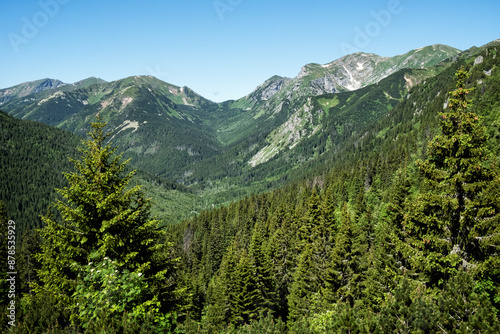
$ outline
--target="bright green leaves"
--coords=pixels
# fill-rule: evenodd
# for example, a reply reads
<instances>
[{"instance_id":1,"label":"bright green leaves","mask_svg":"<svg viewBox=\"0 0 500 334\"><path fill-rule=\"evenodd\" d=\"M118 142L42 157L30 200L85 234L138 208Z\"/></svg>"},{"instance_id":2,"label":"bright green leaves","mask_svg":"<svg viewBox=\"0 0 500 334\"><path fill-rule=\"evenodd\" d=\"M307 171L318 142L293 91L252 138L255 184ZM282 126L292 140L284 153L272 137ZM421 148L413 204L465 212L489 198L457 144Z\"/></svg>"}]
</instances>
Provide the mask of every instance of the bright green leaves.
<instances>
[{"instance_id":1,"label":"bright green leaves","mask_svg":"<svg viewBox=\"0 0 500 334\"><path fill-rule=\"evenodd\" d=\"M88 326L91 322L102 322L126 311L137 320L146 316L141 311L142 299L142 295L144 291L148 286L142 273L130 272L126 269L121 269L116 262L106 257L100 262L91 262L87 265L81 266L75 262L73 266L77 267L78 273L77 285L73 295L75 311L73 320L80 324L84 328Z\"/></svg>"}]
</instances>

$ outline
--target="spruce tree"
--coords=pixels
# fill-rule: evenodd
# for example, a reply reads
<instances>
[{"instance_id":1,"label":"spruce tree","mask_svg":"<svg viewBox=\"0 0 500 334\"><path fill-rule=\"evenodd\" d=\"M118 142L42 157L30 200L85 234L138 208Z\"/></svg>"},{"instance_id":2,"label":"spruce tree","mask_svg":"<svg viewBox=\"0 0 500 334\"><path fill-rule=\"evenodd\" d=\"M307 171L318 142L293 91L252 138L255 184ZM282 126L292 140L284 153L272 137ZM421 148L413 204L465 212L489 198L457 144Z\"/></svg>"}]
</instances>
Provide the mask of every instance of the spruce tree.
<instances>
[{"instance_id":1,"label":"spruce tree","mask_svg":"<svg viewBox=\"0 0 500 334\"><path fill-rule=\"evenodd\" d=\"M363 243L364 237L358 232L359 230L351 221L351 216L347 208L347 203L344 203L341 215L341 227L335 238L335 245L332 250L331 259L330 263L324 275L324 282L323 295L325 308L330 309L331 304L338 302L347 302L354 306L354 301L360 297L362 293L366 271L366 262L363 257L367 255L367 251L366 244Z\"/></svg>"},{"instance_id":2,"label":"spruce tree","mask_svg":"<svg viewBox=\"0 0 500 334\"><path fill-rule=\"evenodd\" d=\"M204 321L215 328L219 328L228 323L237 321L237 315L235 310L237 285L236 274L236 268L239 258L238 258L237 242L236 238L228 248L222 260L216 276L212 278L208 285L207 298L208 305L204 311L205 314Z\"/></svg>"},{"instance_id":3,"label":"spruce tree","mask_svg":"<svg viewBox=\"0 0 500 334\"><path fill-rule=\"evenodd\" d=\"M397 171L393 185L390 189L390 195L381 220L376 227L375 235L376 237L376 246L380 255L378 258L384 265L385 269L383 273L384 277L388 277L394 280L403 276L403 274L412 275L409 271L410 265L407 258L401 253L401 247L404 242L406 235L405 227L403 224L405 217L408 213L407 210L412 198L410 191L411 186L406 169Z\"/></svg>"},{"instance_id":4,"label":"spruce tree","mask_svg":"<svg viewBox=\"0 0 500 334\"><path fill-rule=\"evenodd\" d=\"M254 229L249 249L249 255L252 268L252 274L256 281L256 288L258 292L260 301L257 305L259 313L260 311L275 310L276 300L276 294L272 275L271 271L272 265L269 255L265 250L266 246L264 242L263 234L264 234L261 222L257 222Z\"/></svg>"},{"instance_id":5,"label":"spruce tree","mask_svg":"<svg viewBox=\"0 0 500 334\"><path fill-rule=\"evenodd\" d=\"M469 110L471 101L469 97L472 88L467 88L468 72L462 67L456 74L457 80L456 90L451 92L447 111L440 113L441 134L437 135L427 146L427 160L417 162L428 191L419 195L416 202L408 207L402 223L404 236L399 246L412 267L420 273L422 278L432 286L441 285L460 267L472 269L484 261L497 256L500 234L498 220L499 208L496 202L488 201L487 191L497 181L488 163L489 154L486 143L487 139L486 133L477 115Z\"/></svg>"},{"instance_id":6,"label":"spruce tree","mask_svg":"<svg viewBox=\"0 0 500 334\"><path fill-rule=\"evenodd\" d=\"M258 313L260 308L264 303L264 299L259 288L258 278L254 270L255 266L245 250L241 252L239 261L237 265L234 277L235 291L234 315L232 323L238 323L242 324L247 323L258 318Z\"/></svg>"},{"instance_id":7,"label":"spruce tree","mask_svg":"<svg viewBox=\"0 0 500 334\"><path fill-rule=\"evenodd\" d=\"M324 277L326 269L329 265L331 260L331 253L334 243L334 237L336 233L336 227L335 210L333 206L334 200L332 191L334 190L330 186L326 192L325 196L320 206L321 214L313 226L311 231L312 255L312 261L319 280L320 287L324 287Z\"/></svg>"},{"instance_id":8,"label":"spruce tree","mask_svg":"<svg viewBox=\"0 0 500 334\"><path fill-rule=\"evenodd\" d=\"M307 201L307 211L302 220L302 223L299 229L300 234L301 238L301 244L302 248L306 243L314 243L313 231L314 227L319 224L321 217L321 205L317 189L314 187L310 196Z\"/></svg>"},{"instance_id":9,"label":"spruce tree","mask_svg":"<svg viewBox=\"0 0 500 334\"><path fill-rule=\"evenodd\" d=\"M88 139L82 141L84 147L79 149L82 155L81 160L69 159L74 165L75 171L64 174L70 186L57 190L64 200L58 200L54 205L61 215L61 221L57 221L50 214L42 217L46 226L39 231L43 241L37 258L42 265L38 273L41 283L35 285L35 291L39 293L46 291L53 293L57 299L68 301L74 290L79 267L89 264L91 253L94 259L107 257L117 261L120 268L142 273L149 284L149 299L153 296L163 302L162 307L164 311L172 300L172 284L162 284L168 281L167 275L172 274L173 262L169 254L170 244L164 242L164 232L159 228L157 219L150 217L151 203L139 186L132 187L128 186L136 171L125 173L129 160L120 163L121 155L115 155L116 148L112 148L106 141L110 134L104 132L105 123L99 115L96 122L92 123Z\"/></svg>"},{"instance_id":10,"label":"spruce tree","mask_svg":"<svg viewBox=\"0 0 500 334\"><path fill-rule=\"evenodd\" d=\"M296 265L296 256L294 252L294 245L296 245L296 236L292 228L290 228L290 215L286 215L282 222L281 227L275 230L268 243L267 248L267 253L270 254L272 265L272 276L274 285L276 289L277 307L277 315L286 320L288 309L287 297L289 293L290 287L293 281L293 272Z\"/></svg>"},{"instance_id":11,"label":"spruce tree","mask_svg":"<svg viewBox=\"0 0 500 334\"><path fill-rule=\"evenodd\" d=\"M312 273L314 272L311 261L312 253L311 245L306 245L305 249L299 257L298 261L298 265L293 276L294 280L292 284L291 283L290 293L288 297L288 304L289 312L288 319L294 321L300 318L311 314L314 310L313 308L314 304L312 298L314 294L318 292L317 280Z\"/></svg>"}]
</instances>

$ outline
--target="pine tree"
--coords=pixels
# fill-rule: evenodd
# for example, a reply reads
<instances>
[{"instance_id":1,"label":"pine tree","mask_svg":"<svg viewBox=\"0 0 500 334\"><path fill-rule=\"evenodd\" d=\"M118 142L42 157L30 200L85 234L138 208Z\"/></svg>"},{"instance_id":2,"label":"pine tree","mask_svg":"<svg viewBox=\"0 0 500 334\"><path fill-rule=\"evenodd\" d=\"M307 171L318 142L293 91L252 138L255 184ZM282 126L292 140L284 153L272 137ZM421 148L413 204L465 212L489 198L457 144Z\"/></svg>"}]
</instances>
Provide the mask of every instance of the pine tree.
<instances>
[{"instance_id":1,"label":"pine tree","mask_svg":"<svg viewBox=\"0 0 500 334\"><path fill-rule=\"evenodd\" d=\"M282 223L280 228L276 229L267 246L267 252L270 256L272 265L272 274L274 286L276 287L277 299L277 309L276 315L281 316L285 321L288 313L288 308L287 297L289 293L290 287L293 281L293 272L296 265L296 257L294 253L294 245L296 245L295 233L291 227L290 229L290 218L287 214Z\"/></svg>"},{"instance_id":2,"label":"pine tree","mask_svg":"<svg viewBox=\"0 0 500 334\"><path fill-rule=\"evenodd\" d=\"M259 307L264 304L264 299L259 288L258 278L255 274L254 270L255 266L252 262L252 260L244 250L240 255L239 261L236 267L236 271L234 276L235 292L235 298L233 318L232 323L238 323L242 324L247 323L258 318Z\"/></svg>"},{"instance_id":3,"label":"pine tree","mask_svg":"<svg viewBox=\"0 0 500 334\"><path fill-rule=\"evenodd\" d=\"M307 202L307 206L308 208L306 213L302 220L302 224L299 229L302 243L301 245L303 246L307 243L314 243L313 231L314 227L319 224L321 217L321 206L319 198L317 189L313 188L312 192Z\"/></svg>"},{"instance_id":4,"label":"pine tree","mask_svg":"<svg viewBox=\"0 0 500 334\"><path fill-rule=\"evenodd\" d=\"M269 255L265 250L266 246L264 242L262 223L258 222L255 226L252 236L252 238L249 249L250 262L252 266L252 271L256 281L256 287L261 300L257 305L259 311L275 310L276 300L276 296L274 284L271 271L272 266Z\"/></svg>"},{"instance_id":5,"label":"pine tree","mask_svg":"<svg viewBox=\"0 0 500 334\"><path fill-rule=\"evenodd\" d=\"M420 273L423 279L433 286L440 285L460 267L471 269L497 252L499 244L499 230L498 219L499 209L494 203L485 201L486 193L492 182L497 182L487 160L489 156L486 144L487 136L477 114L469 111L470 102L469 95L473 88L466 88L468 74L463 67L456 73L457 87L450 95L448 110L440 114L441 120L441 134L437 136L429 143L427 152L428 158L422 162L417 162L429 191L419 195L416 202L409 206L402 223L405 233L404 241L400 244L402 251L412 267Z\"/></svg>"},{"instance_id":6,"label":"pine tree","mask_svg":"<svg viewBox=\"0 0 500 334\"><path fill-rule=\"evenodd\" d=\"M335 239L335 244L332 250L331 261L325 273L325 287L323 290L323 294L325 302L325 307L328 309L331 304L338 302L349 302L352 306L355 300L361 296L361 287L365 268L360 266L363 264L362 258L365 254L366 249L359 239L360 235L357 233L357 229L352 225L350 214L347 208L347 203L344 203L341 215L341 227Z\"/></svg>"},{"instance_id":7,"label":"pine tree","mask_svg":"<svg viewBox=\"0 0 500 334\"><path fill-rule=\"evenodd\" d=\"M406 169L403 171L398 171L395 177L394 184L390 189L390 195L381 220L377 226L375 231L376 239L376 243L379 255L378 259L384 264L385 269L383 274L389 276L392 280L396 280L404 274L411 275L409 268L408 259L402 254L401 249L405 247L406 230L403 224L405 215L407 214L408 203L412 201L410 190L411 185L407 173Z\"/></svg>"},{"instance_id":8,"label":"pine tree","mask_svg":"<svg viewBox=\"0 0 500 334\"><path fill-rule=\"evenodd\" d=\"M205 310L205 321L217 328L231 322L236 322L237 315L235 311L237 286L236 273L236 267L238 263L237 245L238 241L235 239L228 249L222 260L216 276L212 278L208 286L207 297L208 305Z\"/></svg>"},{"instance_id":9,"label":"pine tree","mask_svg":"<svg viewBox=\"0 0 500 334\"><path fill-rule=\"evenodd\" d=\"M321 287L324 287L324 277L326 269L329 265L331 260L331 254L334 243L334 238L336 234L337 225L335 217L334 206L333 190L330 186L326 192L325 196L320 206L321 214L318 218L312 229L311 237L312 247L312 260L315 270L320 281L319 283Z\"/></svg>"},{"instance_id":10,"label":"pine tree","mask_svg":"<svg viewBox=\"0 0 500 334\"><path fill-rule=\"evenodd\" d=\"M288 304L289 312L288 319L294 321L302 317L309 315L313 312L313 295L318 293L318 288L316 278L312 275L313 271L311 260L312 252L310 245L306 245L306 247L299 257L298 265L293 276L294 280L292 284L291 283L290 293L288 297Z\"/></svg>"},{"instance_id":11,"label":"pine tree","mask_svg":"<svg viewBox=\"0 0 500 334\"><path fill-rule=\"evenodd\" d=\"M41 253L36 256L42 267L38 272L41 282L34 287L37 294L45 290L51 292L60 300L68 300L74 289L79 267L89 264L91 254L96 258L108 257L116 261L121 268L143 273L149 284L150 299L153 295L161 301L165 310L172 301L172 285L160 283L168 281L168 275L172 275L173 261L170 257L170 244L164 242L164 232L160 230L157 219L150 218L151 203L139 186L129 187L129 183L136 172L125 173L129 160L120 163L121 155L114 156L116 149L105 143L110 134L105 134L103 129L106 125L98 115L96 121L90 125L92 129L88 134L90 138L82 141L84 146L80 151L82 155L81 161L70 159L76 168L74 172L64 174L70 185L66 188L57 190L64 200L58 200L54 206L61 213L62 221L58 222L49 215L42 217L46 226L39 231L43 240Z\"/></svg>"}]
</instances>

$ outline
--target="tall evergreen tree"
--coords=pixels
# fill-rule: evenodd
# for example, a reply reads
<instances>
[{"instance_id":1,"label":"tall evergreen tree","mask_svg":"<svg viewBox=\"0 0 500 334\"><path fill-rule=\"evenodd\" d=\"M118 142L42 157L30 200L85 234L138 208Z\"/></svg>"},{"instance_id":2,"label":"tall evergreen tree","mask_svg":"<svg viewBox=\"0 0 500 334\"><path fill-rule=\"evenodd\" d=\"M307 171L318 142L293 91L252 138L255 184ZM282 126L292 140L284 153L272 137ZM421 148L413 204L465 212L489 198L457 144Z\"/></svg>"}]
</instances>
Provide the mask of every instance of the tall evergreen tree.
<instances>
[{"instance_id":1,"label":"tall evergreen tree","mask_svg":"<svg viewBox=\"0 0 500 334\"><path fill-rule=\"evenodd\" d=\"M255 275L255 264L254 264L246 251L242 251L239 261L236 267L236 271L234 277L235 290L234 317L233 319L240 324L247 323L258 318L258 314L259 310L264 303L264 297L261 293L261 289L259 289L259 277Z\"/></svg>"},{"instance_id":2,"label":"tall evergreen tree","mask_svg":"<svg viewBox=\"0 0 500 334\"><path fill-rule=\"evenodd\" d=\"M412 275L409 272L410 265L407 258L401 253L401 243L405 240L406 234L405 226L403 224L405 215L408 213L407 208L412 199L410 191L411 186L406 169L403 171L398 171L395 177L394 184L391 188L391 192L381 220L377 226L375 233L376 234L377 246L381 252L379 259L385 264L385 270L384 274L389 274L393 278L400 277L404 274Z\"/></svg>"},{"instance_id":3,"label":"tall evergreen tree","mask_svg":"<svg viewBox=\"0 0 500 334\"><path fill-rule=\"evenodd\" d=\"M310 196L307 201L307 210L305 215L302 220L302 223L299 229L302 242L301 246L303 246L307 243L314 243L313 231L314 227L319 224L321 217L321 205L317 189L314 187Z\"/></svg>"},{"instance_id":4,"label":"tall evergreen tree","mask_svg":"<svg viewBox=\"0 0 500 334\"><path fill-rule=\"evenodd\" d=\"M477 114L469 111L470 102L469 95L473 88L467 88L468 72L463 67L456 73L457 81L456 91L451 92L447 111L440 113L442 133L429 142L427 153L428 158L422 162L417 162L429 191L418 196L417 201L408 208L402 223L405 235L399 246L413 268L420 272L422 278L433 286L440 285L460 267L471 269L492 256L497 256L500 239L499 210L495 202L487 201L487 191L495 180L493 171L488 164L489 153L486 144L487 136Z\"/></svg>"},{"instance_id":5,"label":"tall evergreen tree","mask_svg":"<svg viewBox=\"0 0 500 334\"><path fill-rule=\"evenodd\" d=\"M340 301L345 302L349 302L352 306L355 300L360 296L359 285L363 273L360 266L362 254L361 245L356 242L359 236L356 232L356 228L352 225L350 214L347 208L347 203L344 203L341 215L341 226L339 232L336 236L330 264L325 274L325 286L323 293L326 305L335 303Z\"/></svg>"},{"instance_id":6,"label":"tall evergreen tree","mask_svg":"<svg viewBox=\"0 0 500 334\"><path fill-rule=\"evenodd\" d=\"M56 202L55 207L61 214L63 220L59 222L49 215L42 218L46 225L39 233L43 239L41 253L36 256L42 265L38 273L41 283L35 286L35 292L50 291L59 299L67 301L73 292L78 272L76 267L88 265L91 253L101 258L108 257L116 261L121 268L143 273L149 284L149 298L155 297L164 302L162 306L165 310L172 301L172 287L167 275L172 274L173 261L170 257L170 244L164 242L164 232L159 228L157 219L150 218L151 201L146 198L140 186L129 187L129 183L135 172L124 173L129 160L120 163L121 155L114 155L116 149L105 143L110 134L103 131L106 124L99 115L95 123L91 123L91 130L88 134L90 138L83 141L84 148L80 149L82 156L81 160L70 159L76 168L74 172L64 174L70 186L58 190L64 199Z\"/></svg>"},{"instance_id":7,"label":"tall evergreen tree","mask_svg":"<svg viewBox=\"0 0 500 334\"><path fill-rule=\"evenodd\" d=\"M252 274L255 278L256 282L256 288L260 297L260 301L257 305L259 311L275 310L276 301L276 293L271 270L272 266L269 255L266 251L266 246L264 242L262 223L258 222L255 226L252 236L252 238L249 249L250 262L252 266Z\"/></svg>"},{"instance_id":8,"label":"tall evergreen tree","mask_svg":"<svg viewBox=\"0 0 500 334\"><path fill-rule=\"evenodd\" d=\"M270 256L272 264L272 272L273 280L277 295L277 314L286 320L288 313L288 308L287 297L289 293L290 287L293 281L293 275L296 262L296 257L294 251L294 246L296 243L295 234L292 228L290 228L290 215L286 215L282 223L280 228L276 229L267 245L267 252Z\"/></svg>"},{"instance_id":9,"label":"tall evergreen tree","mask_svg":"<svg viewBox=\"0 0 500 334\"><path fill-rule=\"evenodd\" d=\"M237 241L236 238L228 248L227 251L222 260L216 276L212 278L208 286L207 297L208 305L204 311L205 315L205 321L216 328L225 325L230 322L236 322L237 316L237 312L235 312L237 283L236 278L236 267L238 263L238 258Z\"/></svg>"},{"instance_id":10,"label":"tall evergreen tree","mask_svg":"<svg viewBox=\"0 0 500 334\"><path fill-rule=\"evenodd\" d=\"M314 267L318 274L317 274L321 279L320 286L324 287L323 280L326 269L329 265L331 258L331 253L334 243L337 227L335 216L334 199L332 187L328 187L320 207L321 214L317 219L312 229L311 242L312 240L312 254Z\"/></svg>"},{"instance_id":11,"label":"tall evergreen tree","mask_svg":"<svg viewBox=\"0 0 500 334\"><path fill-rule=\"evenodd\" d=\"M310 245L308 244L302 253L299 257L298 264L293 276L294 280L291 286L288 301L289 314L288 319L294 321L300 318L311 314L314 310L313 295L318 293L319 289L317 285L317 277L315 277L311 259L312 255L312 250Z\"/></svg>"}]
</instances>

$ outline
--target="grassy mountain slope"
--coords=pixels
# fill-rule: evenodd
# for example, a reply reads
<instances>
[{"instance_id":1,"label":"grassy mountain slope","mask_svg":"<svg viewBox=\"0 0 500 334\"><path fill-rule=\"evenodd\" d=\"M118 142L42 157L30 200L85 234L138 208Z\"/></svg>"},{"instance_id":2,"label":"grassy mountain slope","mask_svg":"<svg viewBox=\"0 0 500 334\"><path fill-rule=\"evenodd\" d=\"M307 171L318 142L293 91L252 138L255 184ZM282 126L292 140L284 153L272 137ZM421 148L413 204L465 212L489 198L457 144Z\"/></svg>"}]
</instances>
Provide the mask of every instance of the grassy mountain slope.
<instances>
[{"instance_id":1,"label":"grassy mountain slope","mask_svg":"<svg viewBox=\"0 0 500 334\"><path fill-rule=\"evenodd\" d=\"M71 91L53 90L30 96L21 100L16 100L6 104L5 108L11 114L19 118L35 120L83 135L88 131L89 123L97 112L103 116L114 133L112 140L124 152L124 156L133 158L137 166L151 173L171 178L183 176L175 171L185 168L194 161L216 154L219 149L219 144L203 122L215 104L201 97L185 87L179 87L167 84L152 77L131 77L118 81L84 86Z\"/></svg>"}]
</instances>

